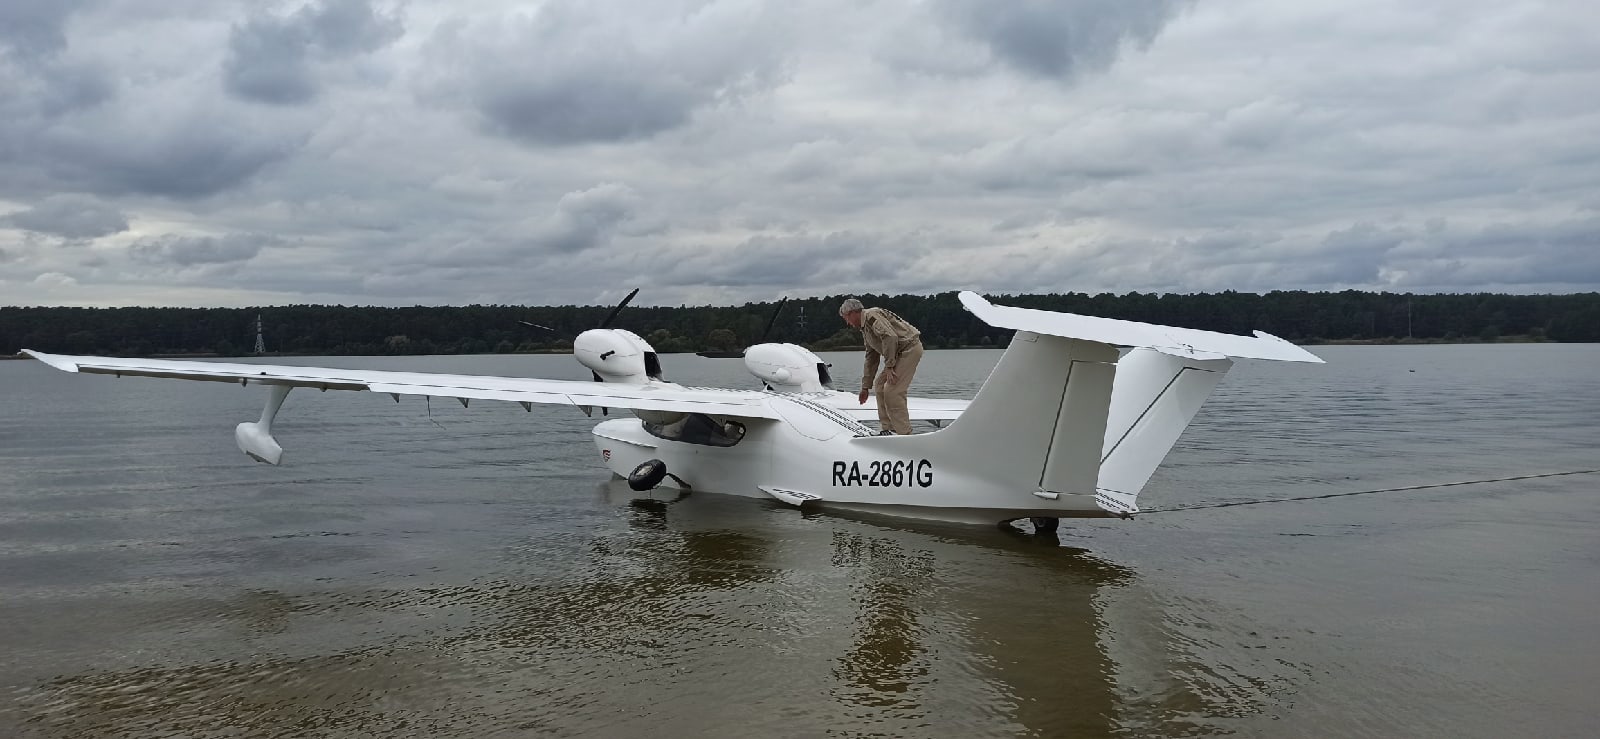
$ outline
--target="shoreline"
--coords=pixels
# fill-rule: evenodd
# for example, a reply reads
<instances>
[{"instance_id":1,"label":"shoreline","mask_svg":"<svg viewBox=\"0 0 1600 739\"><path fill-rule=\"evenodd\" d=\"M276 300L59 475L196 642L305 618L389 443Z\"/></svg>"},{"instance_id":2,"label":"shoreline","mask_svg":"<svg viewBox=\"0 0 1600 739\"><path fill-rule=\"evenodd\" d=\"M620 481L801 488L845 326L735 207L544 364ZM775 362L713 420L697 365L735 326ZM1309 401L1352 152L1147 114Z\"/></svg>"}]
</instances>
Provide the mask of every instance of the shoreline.
<instances>
[{"instance_id":1,"label":"shoreline","mask_svg":"<svg viewBox=\"0 0 1600 739\"><path fill-rule=\"evenodd\" d=\"M1477 339L1434 339L1400 338L1322 340L1303 342L1292 342L1302 346L1412 346L1437 345L1528 344L1541 344L1564 343L1550 341L1541 337L1525 336L1510 336L1488 341ZM213 353L190 353L138 355L144 358L159 359L216 359L220 358L243 359L258 357L376 356L382 357L433 356L481 356L499 354L491 352L477 355L459 354L421 354L337 355L310 353L270 353L262 355L221 355ZM537 355L570 354L570 349L504 353L508 355ZM818 352L853 351L863 351L862 346L819 349L811 349ZM994 349L998 346L975 346L944 347L940 350ZM26 360L32 358L20 353L0 355L0 360ZM693 354L697 352L687 351L683 352L669 352L665 354Z\"/></svg>"}]
</instances>

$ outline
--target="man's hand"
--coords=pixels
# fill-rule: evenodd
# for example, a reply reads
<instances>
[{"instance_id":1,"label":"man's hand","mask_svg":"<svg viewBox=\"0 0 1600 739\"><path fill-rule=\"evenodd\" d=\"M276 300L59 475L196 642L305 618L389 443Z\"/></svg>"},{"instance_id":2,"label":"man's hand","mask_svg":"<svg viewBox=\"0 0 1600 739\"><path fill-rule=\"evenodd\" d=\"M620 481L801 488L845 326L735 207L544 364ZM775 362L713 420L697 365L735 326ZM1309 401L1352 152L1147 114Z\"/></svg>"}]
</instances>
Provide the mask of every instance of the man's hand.
<instances>
[{"instance_id":1,"label":"man's hand","mask_svg":"<svg viewBox=\"0 0 1600 739\"><path fill-rule=\"evenodd\" d=\"M885 379L887 385L891 385L896 384L898 378L896 370L892 368L885 370Z\"/></svg>"},{"instance_id":2,"label":"man's hand","mask_svg":"<svg viewBox=\"0 0 1600 739\"><path fill-rule=\"evenodd\" d=\"M860 404L865 404L869 396L869 390L864 389L859 392L858 399Z\"/></svg>"}]
</instances>

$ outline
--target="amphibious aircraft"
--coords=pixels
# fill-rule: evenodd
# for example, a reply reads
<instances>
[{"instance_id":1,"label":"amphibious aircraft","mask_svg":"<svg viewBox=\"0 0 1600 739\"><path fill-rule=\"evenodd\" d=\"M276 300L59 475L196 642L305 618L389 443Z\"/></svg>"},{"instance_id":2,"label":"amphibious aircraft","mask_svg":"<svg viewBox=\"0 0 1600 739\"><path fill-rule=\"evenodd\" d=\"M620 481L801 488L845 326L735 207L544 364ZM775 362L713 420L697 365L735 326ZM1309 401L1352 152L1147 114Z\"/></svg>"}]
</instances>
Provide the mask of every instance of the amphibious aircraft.
<instances>
[{"instance_id":1,"label":"amphibious aircraft","mask_svg":"<svg viewBox=\"0 0 1600 739\"><path fill-rule=\"evenodd\" d=\"M764 387L750 390L688 387L665 381L656 351L635 333L620 329L590 329L574 340L574 357L594 374L588 381L59 355L24 350L52 367L71 372L225 382L264 386L266 397L260 419L237 425L238 448L255 460L277 465L284 451L272 434L272 424L290 390L304 388L457 398L464 406L472 399L575 406L591 416L595 409L629 409L633 414L599 422L592 432L601 462L637 490L665 487L772 498L798 507L849 510L986 525L1028 518L1041 530L1053 530L1060 518L1131 516L1143 487L1236 358L1321 363L1320 357L1262 331L1244 336L992 304L973 292L961 292L958 298L967 311L991 326L1017 331L990 375L970 401L915 398L909 404L913 419L933 423L936 430L904 436L882 436L861 422L877 414L853 395L829 389L828 365L811 351L794 344L764 343L746 349L744 363Z\"/></svg>"}]
</instances>

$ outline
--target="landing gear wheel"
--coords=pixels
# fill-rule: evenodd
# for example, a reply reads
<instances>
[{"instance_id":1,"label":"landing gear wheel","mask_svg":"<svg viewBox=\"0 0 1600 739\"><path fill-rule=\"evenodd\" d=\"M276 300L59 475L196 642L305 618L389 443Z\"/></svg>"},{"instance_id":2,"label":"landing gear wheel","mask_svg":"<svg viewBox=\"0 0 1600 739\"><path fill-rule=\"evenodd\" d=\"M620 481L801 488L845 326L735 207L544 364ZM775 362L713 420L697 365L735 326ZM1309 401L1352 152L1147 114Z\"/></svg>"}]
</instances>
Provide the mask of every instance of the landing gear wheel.
<instances>
[{"instance_id":1,"label":"landing gear wheel","mask_svg":"<svg viewBox=\"0 0 1600 739\"><path fill-rule=\"evenodd\" d=\"M1059 527L1060 519L1052 517L1031 517L1030 521L1034 527L1035 533L1042 534L1055 533Z\"/></svg>"},{"instance_id":2,"label":"landing gear wheel","mask_svg":"<svg viewBox=\"0 0 1600 739\"><path fill-rule=\"evenodd\" d=\"M656 459L650 459L640 464L628 475L627 480L630 488L638 493L653 489L663 481L667 474L667 470L664 463Z\"/></svg>"}]
</instances>

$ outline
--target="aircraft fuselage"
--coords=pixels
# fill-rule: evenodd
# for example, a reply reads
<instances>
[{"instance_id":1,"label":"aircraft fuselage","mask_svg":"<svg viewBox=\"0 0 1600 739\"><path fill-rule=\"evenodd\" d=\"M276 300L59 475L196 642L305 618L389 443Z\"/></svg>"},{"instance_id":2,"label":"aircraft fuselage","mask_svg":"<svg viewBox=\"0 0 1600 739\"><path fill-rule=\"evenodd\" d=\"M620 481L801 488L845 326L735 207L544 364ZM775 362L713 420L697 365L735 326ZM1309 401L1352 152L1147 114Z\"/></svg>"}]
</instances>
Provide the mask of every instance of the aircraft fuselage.
<instances>
[{"instance_id":1,"label":"aircraft fuselage","mask_svg":"<svg viewBox=\"0 0 1600 739\"><path fill-rule=\"evenodd\" d=\"M1011 479L981 479L973 475L937 443L940 431L909 436L862 436L871 430L775 395L783 420L751 419L741 422L738 442L725 446L662 438L662 427L632 418L613 419L597 425L592 433L603 463L616 474L626 476L644 461L656 459L695 491L785 499L771 490L798 492L817 498L807 505L969 523L995 523L1025 517L1104 517L1110 515L1095 503L1093 492L1047 499L1035 495L1038 486ZM682 487L669 476L662 487ZM723 436L713 441L724 444L731 436Z\"/></svg>"}]
</instances>

